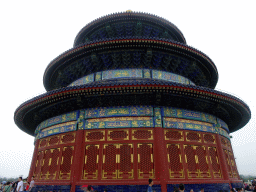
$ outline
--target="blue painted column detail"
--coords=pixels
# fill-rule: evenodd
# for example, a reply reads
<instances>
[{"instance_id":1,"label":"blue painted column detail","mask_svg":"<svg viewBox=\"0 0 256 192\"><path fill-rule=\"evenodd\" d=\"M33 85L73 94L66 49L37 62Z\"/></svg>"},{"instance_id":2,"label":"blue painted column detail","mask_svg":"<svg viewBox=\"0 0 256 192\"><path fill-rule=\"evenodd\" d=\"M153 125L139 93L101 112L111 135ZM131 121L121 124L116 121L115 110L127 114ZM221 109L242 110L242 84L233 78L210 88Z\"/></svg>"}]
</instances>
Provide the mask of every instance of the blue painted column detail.
<instances>
[{"instance_id":1,"label":"blue painted column detail","mask_svg":"<svg viewBox=\"0 0 256 192\"><path fill-rule=\"evenodd\" d=\"M161 109L159 108L154 108L154 127L162 127L162 120Z\"/></svg>"}]
</instances>

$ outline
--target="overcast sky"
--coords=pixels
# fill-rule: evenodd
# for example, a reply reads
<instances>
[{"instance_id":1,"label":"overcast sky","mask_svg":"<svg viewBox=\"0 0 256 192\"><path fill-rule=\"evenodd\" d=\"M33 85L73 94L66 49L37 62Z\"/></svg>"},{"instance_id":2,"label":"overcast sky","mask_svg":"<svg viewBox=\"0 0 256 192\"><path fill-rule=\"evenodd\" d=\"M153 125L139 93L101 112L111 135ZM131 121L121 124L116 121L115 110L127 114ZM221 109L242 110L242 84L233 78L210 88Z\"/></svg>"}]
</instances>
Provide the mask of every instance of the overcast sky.
<instances>
[{"instance_id":1,"label":"overcast sky","mask_svg":"<svg viewBox=\"0 0 256 192\"><path fill-rule=\"evenodd\" d=\"M0 1L0 18L1 22L0 35L0 45L1 53L0 57L1 99L0 155L0 176L11 176L28 175L34 147L34 137L27 135L16 126L13 119L14 112L18 106L27 100L45 92L43 85L43 74L49 62L63 52L71 48L78 32L89 22L99 17L115 12L120 12L128 10L145 12L155 14L170 21L178 27L186 38L187 44L203 52L211 58L217 67L219 74L219 79L216 89L233 95L241 99L249 105L252 115L250 122L243 128L231 134L233 138L231 140L238 168L240 174L256 174L256 141L255 118L256 103L255 96L255 70L256 62L255 57L256 35L255 18L256 20L255 1L181 1L140 1L136 0L120 1L72 1L56 0L32 1L21 0L17 1Z\"/></svg>"}]
</instances>

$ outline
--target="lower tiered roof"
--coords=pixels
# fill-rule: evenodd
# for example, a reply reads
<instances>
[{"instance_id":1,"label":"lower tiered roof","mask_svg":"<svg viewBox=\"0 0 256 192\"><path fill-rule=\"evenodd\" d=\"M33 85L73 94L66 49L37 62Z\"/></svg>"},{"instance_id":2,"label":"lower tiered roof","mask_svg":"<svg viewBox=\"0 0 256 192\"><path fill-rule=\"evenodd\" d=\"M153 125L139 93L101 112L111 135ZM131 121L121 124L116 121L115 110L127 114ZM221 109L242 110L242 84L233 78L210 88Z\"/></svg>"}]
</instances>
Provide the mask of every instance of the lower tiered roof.
<instances>
[{"instance_id":1,"label":"lower tiered roof","mask_svg":"<svg viewBox=\"0 0 256 192\"><path fill-rule=\"evenodd\" d=\"M209 113L220 118L228 124L230 132L234 132L244 126L249 121L251 114L249 107L242 101L234 96L211 89L203 87L182 84L152 79L143 79L138 78L134 79L125 79L98 81L84 85L67 87L54 90L38 96L24 103L18 107L15 113L14 119L19 128L31 135L33 135L37 125L43 121L52 117L75 110L96 107L120 106L143 105L166 106L176 107Z\"/></svg>"}]
</instances>

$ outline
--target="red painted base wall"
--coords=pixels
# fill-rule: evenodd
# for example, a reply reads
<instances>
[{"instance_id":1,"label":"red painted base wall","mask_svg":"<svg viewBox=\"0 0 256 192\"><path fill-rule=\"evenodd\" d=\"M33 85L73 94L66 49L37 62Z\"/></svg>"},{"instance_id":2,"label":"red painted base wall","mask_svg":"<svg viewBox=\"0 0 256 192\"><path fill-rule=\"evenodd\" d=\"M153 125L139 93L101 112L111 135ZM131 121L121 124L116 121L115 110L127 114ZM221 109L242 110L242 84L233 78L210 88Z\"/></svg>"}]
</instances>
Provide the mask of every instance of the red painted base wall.
<instances>
[{"instance_id":1,"label":"red painted base wall","mask_svg":"<svg viewBox=\"0 0 256 192\"><path fill-rule=\"evenodd\" d=\"M71 185L71 191L75 191L75 186L87 184L94 185L144 185L148 183L148 179L152 178L155 184L162 184L162 191L166 191L166 184L187 183L231 183L240 181L235 162L231 145L228 139L217 134L195 131L162 128L157 127L155 128L138 128L114 129L80 130L52 136L38 140L36 144L30 171L29 178L34 175L36 185Z\"/></svg>"}]
</instances>

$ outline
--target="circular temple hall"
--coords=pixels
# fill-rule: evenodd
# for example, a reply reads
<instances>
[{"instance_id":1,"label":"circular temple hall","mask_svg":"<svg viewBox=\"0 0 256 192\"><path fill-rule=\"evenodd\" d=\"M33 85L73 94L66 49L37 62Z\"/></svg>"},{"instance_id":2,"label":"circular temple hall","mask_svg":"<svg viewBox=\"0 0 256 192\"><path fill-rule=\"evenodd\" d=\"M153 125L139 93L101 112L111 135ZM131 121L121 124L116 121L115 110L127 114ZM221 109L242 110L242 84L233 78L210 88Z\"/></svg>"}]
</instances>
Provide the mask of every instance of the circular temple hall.
<instances>
[{"instance_id":1,"label":"circular temple hall","mask_svg":"<svg viewBox=\"0 0 256 192\"><path fill-rule=\"evenodd\" d=\"M82 192L82 185L92 185L94 190L102 191L106 189L110 192L146 192L150 177L154 182L153 189L157 192L172 192L180 183L184 183L187 191L191 189L198 191L203 188L207 191L228 190L232 187L241 187L242 183L237 168L230 140L229 134L245 126L251 118L250 108L241 100L231 95L215 90L218 79L218 72L216 66L208 56L200 51L186 44L186 40L180 30L173 24L165 19L151 14L128 11L104 16L91 22L81 29L75 39L73 48L60 55L50 62L45 71L43 79L44 86L47 92L31 99L20 105L15 111L14 118L16 125L26 133L35 137L33 157L29 174L29 178L35 175L35 186L32 191L61 191Z\"/></svg>"}]
</instances>

